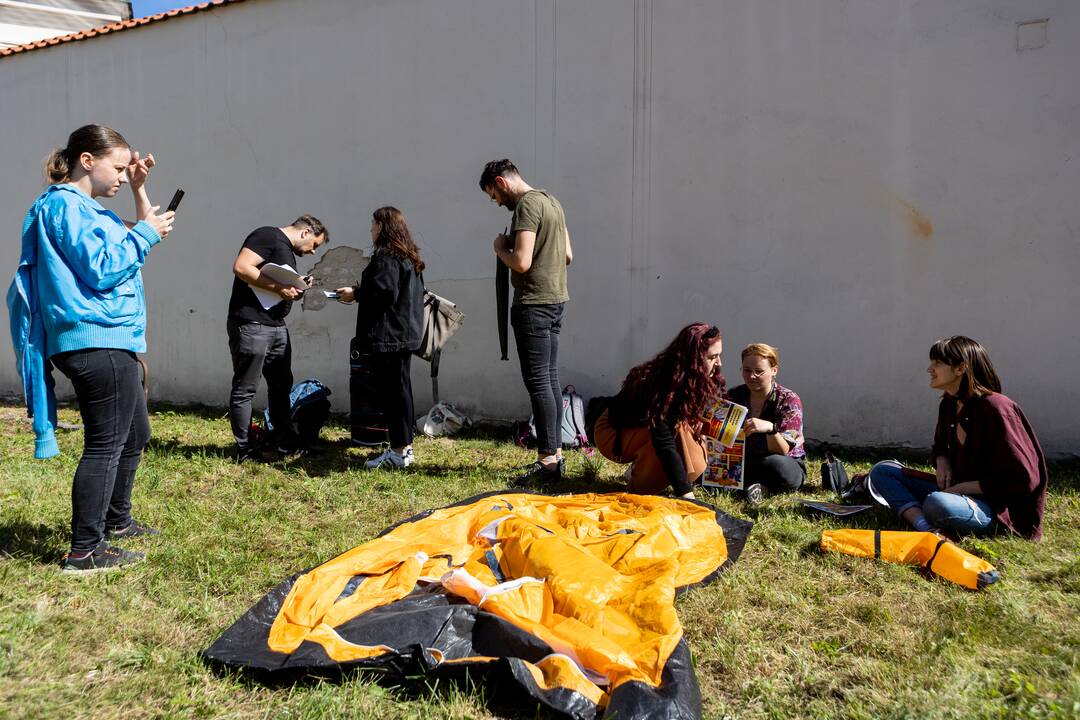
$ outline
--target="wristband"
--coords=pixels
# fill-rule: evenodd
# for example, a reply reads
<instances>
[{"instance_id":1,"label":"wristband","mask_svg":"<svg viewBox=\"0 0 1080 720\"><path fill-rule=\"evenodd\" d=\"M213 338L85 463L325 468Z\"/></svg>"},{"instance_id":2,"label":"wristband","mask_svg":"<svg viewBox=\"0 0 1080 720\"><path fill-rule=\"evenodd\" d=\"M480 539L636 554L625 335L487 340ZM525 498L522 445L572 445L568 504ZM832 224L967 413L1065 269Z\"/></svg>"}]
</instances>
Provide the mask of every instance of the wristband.
<instances>
[{"instance_id":1,"label":"wristband","mask_svg":"<svg viewBox=\"0 0 1080 720\"><path fill-rule=\"evenodd\" d=\"M777 423L773 422L772 424L772 429L766 434L771 435L779 434L781 431L781 429Z\"/></svg>"}]
</instances>

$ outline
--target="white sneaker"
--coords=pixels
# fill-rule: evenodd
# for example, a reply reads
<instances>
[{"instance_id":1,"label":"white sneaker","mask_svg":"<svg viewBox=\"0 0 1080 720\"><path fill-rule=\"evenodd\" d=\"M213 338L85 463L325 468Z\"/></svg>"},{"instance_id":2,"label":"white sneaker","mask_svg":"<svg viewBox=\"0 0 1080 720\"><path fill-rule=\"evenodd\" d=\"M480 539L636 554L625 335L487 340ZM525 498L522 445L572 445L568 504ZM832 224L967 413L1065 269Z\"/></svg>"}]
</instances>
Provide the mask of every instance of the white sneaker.
<instances>
[{"instance_id":1,"label":"white sneaker","mask_svg":"<svg viewBox=\"0 0 1080 720\"><path fill-rule=\"evenodd\" d=\"M390 469L397 469L406 467L412 464L415 460L412 447L406 449L404 454L400 454L391 449L387 450L375 458L365 462L366 469L375 469L379 468Z\"/></svg>"}]
</instances>

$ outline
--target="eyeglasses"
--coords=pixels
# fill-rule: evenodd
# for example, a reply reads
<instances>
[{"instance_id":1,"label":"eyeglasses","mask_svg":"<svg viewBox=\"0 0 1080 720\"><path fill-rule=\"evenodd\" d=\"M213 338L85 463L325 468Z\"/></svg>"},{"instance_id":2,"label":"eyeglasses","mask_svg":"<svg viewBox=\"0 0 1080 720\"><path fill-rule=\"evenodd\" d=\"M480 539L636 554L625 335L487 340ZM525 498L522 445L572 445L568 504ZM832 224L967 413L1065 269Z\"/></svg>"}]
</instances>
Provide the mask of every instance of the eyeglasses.
<instances>
[{"instance_id":1,"label":"eyeglasses","mask_svg":"<svg viewBox=\"0 0 1080 720\"><path fill-rule=\"evenodd\" d=\"M703 335L703 339L706 340L712 339L720 336L720 332L719 327L713 326Z\"/></svg>"}]
</instances>

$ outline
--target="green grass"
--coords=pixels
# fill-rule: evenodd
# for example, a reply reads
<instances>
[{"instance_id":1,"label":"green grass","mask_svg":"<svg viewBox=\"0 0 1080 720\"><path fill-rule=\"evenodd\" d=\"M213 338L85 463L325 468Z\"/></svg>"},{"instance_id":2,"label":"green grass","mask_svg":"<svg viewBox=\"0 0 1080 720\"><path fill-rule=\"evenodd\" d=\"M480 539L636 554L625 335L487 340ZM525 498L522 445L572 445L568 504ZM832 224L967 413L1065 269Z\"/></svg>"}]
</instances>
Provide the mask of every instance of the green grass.
<instances>
[{"instance_id":1,"label":"green grass","mask_svg":"<svg viewBox=\"0 0 1080 720\"><path fill-rule=\"evenodd\" d=\"M228 423L222 410L159 409L152 416L154 436L135 485L134 502L138 517L163 531L163 537L126 543L149 554L147 562L130 570L76 579L59 573L57 563L69 545L70 481L81 449L81 432L61 431L62 456L48 461L33 460L30 428L14 406L0 409L0 718L435 718L545 716L532 706L493 704L491 687L416 683L394 686L362 677L273 688L213 672L197 656L246 609L283 578L368 540L382 528L417 512L500 487L509 470L530 460L530 454L493 435L417 441L418 465L400 474L360 469L369 452L348 446L346 428L334 424L323 431L331 450L318 459L269 464L230 464ZM717 498L718 507L756 522L742 559L716 583L684 593L676 602L696 664L706 717L769 718L1059 718L1080 717L1080 467L1053 466L1044 540L1040 545L1005 537L963 541L965 547L996 564L1004 579L978 594L922 575L916 569L817 551L820 530L844 525L797 511L791 497L771 497L760 507L749 507L730 494ZM588 462L575 452L562 490L618 491L620 468L604 461ZM862 527L897 527L886 512L855 518ZM848 469L866 469L877 456L849 454ZM77 424L77 413L65 408L60 419ZM810 458L814 485L820 458Z\"/></svg>"}]
</instances>

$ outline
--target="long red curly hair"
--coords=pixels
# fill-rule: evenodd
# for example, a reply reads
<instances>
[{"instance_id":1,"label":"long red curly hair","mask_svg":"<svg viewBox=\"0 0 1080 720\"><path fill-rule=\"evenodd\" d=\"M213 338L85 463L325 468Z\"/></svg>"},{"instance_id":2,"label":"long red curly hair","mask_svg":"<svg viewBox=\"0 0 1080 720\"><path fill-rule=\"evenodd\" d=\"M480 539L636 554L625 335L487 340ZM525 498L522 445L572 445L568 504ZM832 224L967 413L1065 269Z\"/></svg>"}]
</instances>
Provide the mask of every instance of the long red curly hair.
<instances>
[{"instance_id":1,"label":"long red curly hair","mask_svg":"<svg viewBox=\"0 0 1080 720\"><path fill-rule=\"evenodd\" d=\"M707 348L721 338L720 329L705 323L692 323L681 330L668 346L652 359L633 368L626 377L622 387L635 401L651 396L646 415L651 428L664 421L694 421L707 403L718 394L726 394L726 382L722 373L708 374L706 360Z\"/></svg>"}]
</instances>

